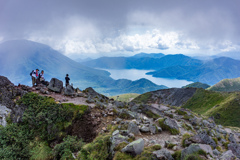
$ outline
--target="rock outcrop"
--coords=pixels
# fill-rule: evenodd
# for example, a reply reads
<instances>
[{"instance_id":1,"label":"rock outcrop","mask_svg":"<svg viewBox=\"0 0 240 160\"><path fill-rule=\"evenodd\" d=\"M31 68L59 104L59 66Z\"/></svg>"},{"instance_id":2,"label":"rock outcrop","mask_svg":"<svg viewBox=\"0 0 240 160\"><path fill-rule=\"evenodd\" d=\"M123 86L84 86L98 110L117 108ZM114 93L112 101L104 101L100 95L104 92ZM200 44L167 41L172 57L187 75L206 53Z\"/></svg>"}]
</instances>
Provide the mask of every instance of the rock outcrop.
<instances>
[{"instance_id":1,"label":"rock outcrop","mask_svg":"<svg viewBox=\"0 0 240 160\"><path fill-rule=\"evenodd\" d=\"M48 86L48 89L55 92L60 93L62 92L63 86L63 82L59 80L56 78L52 78Z\"/></svg>"}]
</instances>

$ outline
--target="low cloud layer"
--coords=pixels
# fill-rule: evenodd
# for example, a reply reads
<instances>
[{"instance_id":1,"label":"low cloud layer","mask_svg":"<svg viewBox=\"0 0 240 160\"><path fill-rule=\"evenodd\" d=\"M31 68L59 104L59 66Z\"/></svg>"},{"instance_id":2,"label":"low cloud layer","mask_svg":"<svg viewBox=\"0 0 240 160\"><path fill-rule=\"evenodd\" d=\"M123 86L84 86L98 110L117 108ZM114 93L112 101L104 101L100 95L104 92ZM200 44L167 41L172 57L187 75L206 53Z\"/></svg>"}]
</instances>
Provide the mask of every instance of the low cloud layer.
<instances>
[{"instance_id":1,"label":"low cloud layer","mask_svg":"<svg viewBox=\"0 0 240 160\"><path fill-rule=\"evenodd\" d=\"M0 0L0 42L15 39L26 39L35 41L49 45L55 49L70 57L96 57L105 55L130 54L141 52L185 53L186 54L214 54L227 51L240 51L240 12L238 8L240 5L240 0L225 1L227 0L205 0L199 1L185 0L181 1L137 0L127 0L119 1L105 0L101 1L93 0L71 0L67 1L63 0L43 0L39 1L27 0L15 1L17 0Z\"/></svg>"}]
</instances>

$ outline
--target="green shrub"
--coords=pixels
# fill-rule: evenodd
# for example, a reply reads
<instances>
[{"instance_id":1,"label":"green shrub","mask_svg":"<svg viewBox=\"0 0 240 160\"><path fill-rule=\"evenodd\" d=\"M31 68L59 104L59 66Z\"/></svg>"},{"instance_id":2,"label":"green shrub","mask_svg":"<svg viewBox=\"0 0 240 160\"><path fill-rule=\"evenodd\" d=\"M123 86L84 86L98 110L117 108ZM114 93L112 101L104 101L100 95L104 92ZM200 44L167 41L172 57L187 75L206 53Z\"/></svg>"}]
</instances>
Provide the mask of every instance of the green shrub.
<instances>
[{"instance_id":1,"label":"green shrub","mask_svg":"<svg viewBox=\"0 0 240 160\"><path fill-rule=\"evenodd\" d=\"M217 145L218 143L218 139L215 137L211 138L214 140Z\"/></svg>"},{"instance_id":2,"label":"green shrub","mask_svg":"<svg viewBox=\"0 0 240 160\"><path fill-rule=\"evenodd\" d=\"M133 159L138 160L152 160L152 156L153 156L152 152L158 150L162 149L161 148L161 146L159 145L152 145L154 146L145 147L143 151L140 155L138 155Z\"/></svg>"},{"instance_id":3,"label":"green shrub","mask_svg":"<svg viewBox=\"0 0 240 160\"><path fill-rule=\"evenodd\" d=\"M72 136L68 136L64 138L62 143L58 144L54 147L53 154L55 158L60 159L72 159L72 153L75 152L79 151L82 147L84 144L82 140L78 140L77 137Z\"/></svg>"},{"instance_id":4,"label":"green shrub","mask_svg":"<svg viewBox=\"0 0 240 160\"><path fill-rule=\"evenodd\" d=\"M183 159L186 160L206 160L202 158L197 154L192 154L187 156Z\"/></svg>"},{"instance_id":5,"label":"green shrub","mask_svg":"<svg viewBox=\"0 0 240 160\"><path fill-rule=\"evenodd\" d=\"M144 113L148 116L147 117L151 118L156 119L160 118L160 116L154 113L150 110L149 110Z\"/></svg>"},{"instance_id":6,"label":"green shrub","mask_svg":"<svg viewBox=\"0 0 240 160\"><path fill-rule=\"evenodd\" d=\"M0 130L0 159L29 159L30 155L29 151L30 151L29 145L30 141L33 137L33 136L30 131L23 126L19 126L18 124L12 123L14 124L10 124L5 127L1 127Z\"/></svg>"},{"instance_id":7,"label":"green shrub","mask_svg":"<svg viewBox=\"0 0 240 160\"><path fill-rule=\"evenodd\" d=\"M182 142L181 143L183 147L187 147L185 144L185 140L191 137L191 135L187 133L185 133L182 137Z\"/></svg>"},{"instance_id":8,"label":"green shrub","mask_svg":"<svg viewBox=\"0 0 240 160\"><path fill-rule=\"evenodd\" d=\"M114 151L121 151L121 149L122 149L127 145L129 144L125 142L123 142L119 144L114 148Z\"/></svg>"},{"instance_id":9,"label":"green shrub","mask_svg":"<svg viewBox=\"0 0 240 160\"><path fill-rule=\"evenodd\" d=\"M188 113L179 109L177 109L176 112L177 114L182 115L186 115Z\"/></svg>"},{"instance_id":10,"label":"green shrub","mask_svg":"<svg viewBox=\"0 0 240 160\"><path fill-rule=\"evenodd\" d=\"M133 160L133 157L131 155L124 153L123 153L119 151L115 153L113 160Z\"/></svg>"},{"instance_id":11,"label":"green shrub","mask_svg":"<svg viewBox=\"0 0 240 160\"><path fill-rule=\"evenodd\" d=\"M100 135L97 137L96 137L94 141L83 146L81 150L78 155L78 159L81 160L93 160L91 159L103 160L107 159L110 155L109 151L110 143L111 143L110 140L111 135L107 134L105 135Z\"/></svg>"},{"instance_id":12,"label":"green shrub","mask_svg":"<svg viewBox=\"0 0 240 160\"><path fill-rule=\"evenodd\" d=\"M46 142L42 142L38 140L33 141L35 142L30 142L30 149L31 147L30 153L31 157L29 158L32 160L47 160L52 159L54 158L52 152L52 150Z\"/></svg>"},{"instance_id":13,"label":"green shrub","mask_svg":"<svg viewBox=\"0 0 240 160\"><path fill-rule=\"evenodd\" d=\"M167 146L168 149L171 149L175 146L177 145L175 144L169 143Z\"/></svg>"},{"instance_id":14,"label":"green shrub","mask_svg":"<svg viewBox=\"0 0 240 160\"><path fill-rule=\"evenodd\" d=\"M10 123L5 127L0 127L0 159L53 159L51 148L49 147L49 143L57 139L60 140L64 138L67 134L67 128L72 125L73 121L79 118L86 112L88 107L83 105L65 104L56 104L55 100L52 98L40 96L34 93L26 93L17 103L17 104L26 106L26 109L23 114L22 118L22 122L16 124ZM66 142L63 143L66 144Z\"/></svg>"},{"instance_id":15,"label":"green shrub","mask_svg":"<svg viewBox=\"0 0 240 160\"><path fill-rule=\"evenodd\" d=\"M172 156L174 159L175 160L181 160L181 150L177 150L179 151L175 151L172 155Z\"/></svg>"}]
</instances>

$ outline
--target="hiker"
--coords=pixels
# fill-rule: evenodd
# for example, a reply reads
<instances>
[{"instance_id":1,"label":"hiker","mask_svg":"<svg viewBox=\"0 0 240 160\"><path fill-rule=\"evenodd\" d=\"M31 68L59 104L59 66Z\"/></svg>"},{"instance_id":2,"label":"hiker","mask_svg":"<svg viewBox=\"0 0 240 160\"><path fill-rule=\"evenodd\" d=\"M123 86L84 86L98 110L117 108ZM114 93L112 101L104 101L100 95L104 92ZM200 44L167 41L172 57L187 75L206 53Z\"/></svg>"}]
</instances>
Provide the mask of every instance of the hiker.
<instances>
[{"instance_id":1,"label":"hiker","mask_svg":"<svg viewBox=\"0 0 240 160\"><path fill-rule=\"evenodd\" d=\"M38 73L39 69L35 69L37 70L33 70L31 73L32 81L32 85L34 88L34 86L39 75Z\"/></svg>"},{"instance_id":2,"label":"hiker","mask_svg":"<svg viewBox=\"0 0 240 160\"><path fill-rule=\"evenodd\" d=\"M68 76L70 75L66 74L65 81L66 79L66 84L65 82L66 88L69 84L69 82L70 78Z\"/></svg>"},{"instance_id":3,"label":"hiker","mask_svg":"<svg viewBox=\"0 0 240 160\"><path fill-rule=\"evenodd\" d=\"M44 75L44 71L43 69L39 75L39 79L40 83L44 84L45 85L46 85Z\"/></svg>"}]
</instances>

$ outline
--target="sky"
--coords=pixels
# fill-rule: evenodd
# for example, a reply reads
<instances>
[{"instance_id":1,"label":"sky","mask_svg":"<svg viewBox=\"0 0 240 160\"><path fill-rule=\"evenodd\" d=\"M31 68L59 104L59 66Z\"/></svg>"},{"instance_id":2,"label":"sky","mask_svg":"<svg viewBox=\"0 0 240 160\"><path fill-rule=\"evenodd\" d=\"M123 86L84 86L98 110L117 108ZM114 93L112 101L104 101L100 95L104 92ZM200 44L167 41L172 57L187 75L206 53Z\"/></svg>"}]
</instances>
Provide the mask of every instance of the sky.
<instances>
[{"instance_id":1,"label":"sky","mask_svg":"<svg viewBox=\"0 0 240 160\"><path fill-rule=\"evenodd\" d=\"M59 51L65 55L72 58L95 58L103 56L117 56L121 55L130 56L140 52L172 54L182 53L188 55L212 55L223 52L236 52L240 51L240 12L239 8L240 4L240 0L138 0L0 0L0 43L10 40L21 39L26 39L49 45L54 49Z\"/></svg>"}]
</instances>

